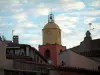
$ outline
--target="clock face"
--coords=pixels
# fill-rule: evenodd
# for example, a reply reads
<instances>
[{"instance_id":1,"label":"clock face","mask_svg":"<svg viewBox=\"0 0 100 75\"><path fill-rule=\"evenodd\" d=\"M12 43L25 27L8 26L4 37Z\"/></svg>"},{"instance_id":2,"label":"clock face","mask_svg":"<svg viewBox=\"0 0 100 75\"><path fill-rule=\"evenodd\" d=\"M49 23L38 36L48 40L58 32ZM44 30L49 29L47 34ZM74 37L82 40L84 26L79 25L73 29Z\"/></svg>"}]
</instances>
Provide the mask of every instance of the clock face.
<instances>
[{"instance_id":1,"label":"clock face","mask_svg":"<svg viewBox=\"0 0 100 75\"><path fill-rule=\"evenodd\" d=\"M51 64L53 62L50 60L48 60L48 63Z\"/></svg>"}]
</instances>

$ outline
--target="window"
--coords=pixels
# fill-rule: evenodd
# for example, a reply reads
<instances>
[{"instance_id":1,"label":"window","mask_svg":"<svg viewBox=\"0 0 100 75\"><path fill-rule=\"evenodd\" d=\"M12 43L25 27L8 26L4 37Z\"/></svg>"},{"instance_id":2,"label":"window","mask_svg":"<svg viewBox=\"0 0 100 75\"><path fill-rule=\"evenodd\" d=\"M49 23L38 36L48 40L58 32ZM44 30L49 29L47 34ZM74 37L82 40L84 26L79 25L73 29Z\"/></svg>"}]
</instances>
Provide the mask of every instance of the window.
<instances>
[{"instance_id":1,"label":"window","mask_svg":"<svg viewBox=\"0 0 100 75\"><path fill-rule=\"evenodd\" d=\"M50 58L50 51L51 50L47 49L44 54L44 57L49 60Z\"/></svg>"},{"instance_id":2,"label":"window","mask_svg":"<svg viewBox=\"0 0 100 75\"><path fill-rule=\"evenodd\" d=\"M15 49L17 50L15 50L15 55L20 55L20 50Z\"/></svg>"},{"instance_id":3,"label":"window","mask_svg":"<svg viewBox=\"0 0 100 75\"><path fill-rule=\"evenodd\" d=\"M6 54L9 54L11 52L8 50L6 50Z\"/></svg>"},{"instance_id":4,"label":"window","mask_svg":"<svg viewBox=\"0 0 100 75\"><path fill-rule=\"evenodd\" d=\"M20 55L25 55L24 50L20 50Z\"/></svg>"},{"instance_id":5,"label":"window","mask_svg":"<svg viewBox=\"0 0 100 75\"><path fill-rule=\"evenodd\" d=\"M14 50L9 50L9 54L14 54Z\"/></svg>"}]
</instances>

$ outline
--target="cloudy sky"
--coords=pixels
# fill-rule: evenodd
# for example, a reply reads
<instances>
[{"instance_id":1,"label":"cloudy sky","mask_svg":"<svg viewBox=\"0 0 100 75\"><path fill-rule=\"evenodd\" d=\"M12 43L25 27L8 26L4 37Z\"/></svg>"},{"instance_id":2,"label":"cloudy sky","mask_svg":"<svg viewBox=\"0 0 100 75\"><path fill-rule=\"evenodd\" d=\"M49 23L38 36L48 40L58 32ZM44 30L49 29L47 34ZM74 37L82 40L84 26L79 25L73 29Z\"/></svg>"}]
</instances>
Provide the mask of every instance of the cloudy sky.
<instances>
[{"instance_id":1,"label":"cloudy sky","mask_svg":"<svg viewBox=\"0 0 100 75\"><path fill-rule=\"evenodd\" d=\"M94 30L91 30L92 35L93 39L95 39L100 38L100 0L0 0L0 34L5 36L7 40L12 40L12 30L15 30L14 34L17 35L19 35L20 40L20 43L28 44L33 46L37 48L39 47L37 46L42 44L42 29L48 21L48 14L50 14L52 7L52 12L55 16L55 21L59 26L62 30L62 45L66 46L68 48L78 45L83 40L85 36L85 33L89 28L88 22L89 24L91 21L92 25L91 28L94 28Z\"/></svg>"}]
</instances>

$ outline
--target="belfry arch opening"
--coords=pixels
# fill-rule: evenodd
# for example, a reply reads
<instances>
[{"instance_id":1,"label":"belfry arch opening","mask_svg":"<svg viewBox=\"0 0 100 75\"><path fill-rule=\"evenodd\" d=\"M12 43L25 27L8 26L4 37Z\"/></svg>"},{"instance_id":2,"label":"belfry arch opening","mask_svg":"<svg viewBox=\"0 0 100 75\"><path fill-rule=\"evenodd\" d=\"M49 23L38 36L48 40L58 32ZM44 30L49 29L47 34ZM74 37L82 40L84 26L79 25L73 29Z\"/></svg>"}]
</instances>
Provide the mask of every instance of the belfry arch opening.
<instances>
[{"instance_id":1,"label":"belfry arch opening","mask_svg":"<svg viewBox=\"0 0 100 75\"><path fill-rule=\"evenodd\" d=\"M48 60L50 60L50 50L48 48L44 53L44 57Z\"/></svg>"}]
</instances>

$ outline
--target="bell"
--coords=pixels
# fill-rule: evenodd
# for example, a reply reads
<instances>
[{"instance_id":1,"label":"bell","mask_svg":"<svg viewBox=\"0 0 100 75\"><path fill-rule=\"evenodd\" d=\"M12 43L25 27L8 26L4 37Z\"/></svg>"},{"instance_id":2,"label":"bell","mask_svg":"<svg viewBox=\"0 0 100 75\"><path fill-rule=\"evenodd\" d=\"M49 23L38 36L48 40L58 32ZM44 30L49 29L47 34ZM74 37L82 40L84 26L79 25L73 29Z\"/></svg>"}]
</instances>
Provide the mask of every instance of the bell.
<instances>
[{"instance_id":1,"label":"bell","mask_svg":"<svg viewBox=\"0 0 100 75\"><path fill-rule=\"evenodd\" d=\"M50 19L52 19L52 16L50 16Z\"/></svg>"}]
</instances>

